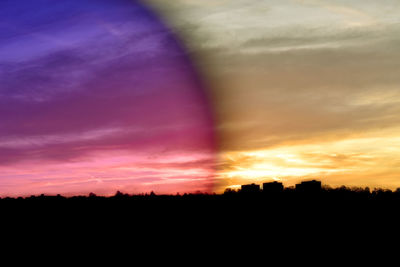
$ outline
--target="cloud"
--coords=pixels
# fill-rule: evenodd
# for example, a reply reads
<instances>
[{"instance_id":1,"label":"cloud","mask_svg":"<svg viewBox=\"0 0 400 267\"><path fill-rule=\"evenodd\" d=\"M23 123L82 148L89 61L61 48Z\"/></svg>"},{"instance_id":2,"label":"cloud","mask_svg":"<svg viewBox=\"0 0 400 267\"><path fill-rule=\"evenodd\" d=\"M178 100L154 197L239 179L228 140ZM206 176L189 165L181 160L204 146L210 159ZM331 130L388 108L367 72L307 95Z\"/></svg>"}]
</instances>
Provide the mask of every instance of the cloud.
<instances>
[{"instance_id":1,"label":"cloud","mask_svg":"<svg viewBox=\"0 0 400 267\"><path fill-rule=\"evenodd\" d=\"M183 47L171 31L147 9L137 2L123 1L86 1L50 4L48 0L40 0L33 4L26 0L19 0L15 2L0 3L0 14L9 9L11 13L0 18L0 62L0 173L0 196L34 193L86 193L93 191L109 194L120 187L135 192L151 189L151 183L161 192L169 192L174 186L187 190L210 190L214 147L213 119L203 87ZM149 157L154 161L153 165L148 162ZM192 162L197 162L197 170ZM55 16L62 10L60 17Z\"/></svg>"},{"instance_id":2,"label":"cloud","mask_svg":"<svg viewBox=\"0 0 400 267\"><path fill-rule=\"evenodd\" d=\"M399 135L400 116L399 101L400 65L399 38L400 30L398 14L400 7L397 1L387 0L377 3L373 1L292 1L247 1L229 1L213 6L210 1L197 2L195 7L191 1L180 1L178 5L169 7L164 14L170 24L177 28L210 87L216 111L219 136L221 187L272 178L280 173L293 182L301 177L316 175L324 177L324 181L334 184L345 183L395 186L394 178L399 172L391 158L396 158L398 151L389 151L384 155L378 155L382 147L391 146L388 142ZM287 161L275 156L286 149L292 151L298 161ZM247 154L263 150L273 153L259 158ZM356 140L375 137L373 147ZM157 7L164 8L163 1L149 1ZM331 147L343 141L348 142L345 148ZM381 167L375 169L367 168L370 164ZM360 145L366 151L359 152Z\"/></svg>"},{"instance_id":3,"label":"cloud","mask_svg":"<svg viewBox=\"0 0 400 267\"><path fill-rule=\"evenodd\" d=\"M30 157L41 157L65 160L93 150L118 148L131 149L145 148L152 151L168 149L202 149L204 143L189 141L212 135L211 123L207 117L207 107L200 88L196 83L195 73L190 68L181 66L187 64L184 53L169 35L168 31L157 26L151 26L146 30L139 28L126 32L124 40L106 34L97 39L87 38L75 47L67 49L60 47L58 51L15 62L5 62L1 65L0 80L0 115L2 119L0 141L3 149L7 146L7 163L12 159ZM93 133L108 132L113 129L120 129L100 138L94 138ZM197 128L196 133L187 134ZM168 136L169 144L164 141Z\"/></svg>"},{"instance_id":4,"label":"cloud","mask_svg":"<svg viewBox=\"0 0 400 267\"><path fill-rule=\"evenodd\" d=\"M300 144L284 144L266 149L233 151L225 154L223 163L220 167L218 182L220 191L222 191L229 181L228 185L238 185L251 182L262 182L277 179L283 181L288 187L304 179L317 178L332 186L339 186L343 184L351 186L381 186L393 189L399 186L394 178L398 173L399 160L393 156L400 152L396 147L399 142L399 137L394 133L380 132L372 133L368 136L347 138L340 140L317 140L313 143L307 142Z\"/></svg>"}]
</instances>

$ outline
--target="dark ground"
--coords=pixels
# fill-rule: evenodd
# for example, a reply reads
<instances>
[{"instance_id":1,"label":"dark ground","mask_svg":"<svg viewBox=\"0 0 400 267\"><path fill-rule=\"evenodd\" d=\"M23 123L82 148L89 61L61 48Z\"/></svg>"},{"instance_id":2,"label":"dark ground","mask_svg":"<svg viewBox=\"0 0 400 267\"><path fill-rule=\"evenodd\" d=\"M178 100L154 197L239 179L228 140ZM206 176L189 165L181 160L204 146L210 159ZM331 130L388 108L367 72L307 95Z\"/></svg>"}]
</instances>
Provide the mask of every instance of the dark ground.
<instances>
[{"instance_id":1,"label":"dark ground","mask_svg":"<svg viewBox=\"0 0 400 267\"><path fill-rule=\"evenodd\" d=\"M247 193L230 191L220 195L195 194L175 195L136 195L132 196L119 193L112 197L84 196L66 198L61 196L38 196L23 198L0 198L0 204L2 237L8 235L16 242L15 248L26 245L30 248L39 248L42 241L49 247L56 251L61 243L67 245L71 243L71 249L78 248L82 251L95 248L108 251L115 247L116 251L128 249L128 254L138 256L138 252L132 248L139 246L142 251L167 251L180 258L181 252L193 253L200 257L207 254L206 259L214 252L221 258L232 259L246 251L259 254L254 258L267 257L275 257L282 254L289 258L298 253L308 261L310 257L309 253L329 253L331 259L348 254L354 256L357 250L386 246L397 247L397 234L399 226L400 193L386 190L376 190L371 192L363 189L349 189L344 187L337 189L323 189L311 192L300 192L293 189L286 189L276 193L251 192ZM365 260L370 256L365 250L363 256ZM318 263L317 259L311 256L311 260Z\"/></svg>"},{"instance_id":2,"label":"dark ground","mask_svg":"<svg viewBox=\"0 0 400 267\"><path fill-rule=\"evenodd\" d=\"M177 220L189 220L195 218L199 220L232 220L236 221L263 220L270 223L291 220L299 222L303 220L344 219L366 220L383 219L393 219L400 214L400 191L393 191L379 189L371 191L364 189L351 189L343 187L335 189L324 188L316 191L304 192L287 188L280 192L245 192L227 191L223 194L205 194L161 195L150 194L142 195L129 195L118 192L114 197L103 197L94 195L70 197L41 195L22 198L0 198L0 211L4 214L13 214L17 216L27 216L34 219L63 217L67 218L88 219L100 218L118 220L124 219L138 222L156 219L168 221Z\"/></svg>"}]
</instances>

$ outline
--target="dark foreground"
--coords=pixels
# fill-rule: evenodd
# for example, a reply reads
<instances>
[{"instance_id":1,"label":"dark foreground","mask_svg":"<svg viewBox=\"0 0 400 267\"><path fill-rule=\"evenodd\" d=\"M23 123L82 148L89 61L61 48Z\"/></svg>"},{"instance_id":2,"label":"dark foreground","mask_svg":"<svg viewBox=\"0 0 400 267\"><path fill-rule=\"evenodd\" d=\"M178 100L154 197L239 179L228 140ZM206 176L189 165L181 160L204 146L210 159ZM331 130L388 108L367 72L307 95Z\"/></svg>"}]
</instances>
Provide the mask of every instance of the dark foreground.
<instances>
[{"instance_id":1,"label":"dark foreground","mask_svg":"<svg viewBox=\"0 0 400 267\"><path fill-rule=\"evenodd\" d=\"M34 236L32 240L41 240L47 235L53 239L45 239L49 244L62 242L73 239L76 245L84 246L88 242L98 246L118 244L134 244L150 249L156 246L174 251L173 242L179 242L180 249L185 248L190 250L192 245L208 244L201 249L213 248L216 252L223 247L264 250L268 247L281 252L314 249L326 250L327 246L352 252L355 242L360 246L380 246L379 239L386 240L381 244L391 244L388 240L394 240L399 227L400 199L400 191L375 190L371 192L363 189L352 190L345 188L339 189L322 189L310 192L288 189L278 192L239 192L229 191L220 195L210 194L160 195L136 195L132 196L119 193L112 197L84 196L67 198L60 196L38 196L23 198L0 198L1 225L4 233L14 236Z\"/></svg>"},{"instance_id":2,"label":"dark foreground","mask_svg":"<svg viewBox=\"0 0 400 267\"><path fill-rule=\"evenodd\" d=\"M151 194L139 195L131 195L119 193L111 197L103 197L94 195L70 197L41 195L22 198L0 198L0 211L4 214L12 213L18 216L27 216L31 218L40 219L45 217L90 218L104 218L104 220L119 220L124 219L138 222L152 219L156 219L165 221L190 219L195 218L201 221L224 219L235 220L248 220L285 221L289 218L295 221L307 220L338 219L392 219L400 215L400 191L381 190L351 189L343 187L335 189L324 189L309 191L301 191L291 188L287 188L279 192L245 192L227 191L223 194L204 194L160 195Z\"/></svg>"}]
</instances>

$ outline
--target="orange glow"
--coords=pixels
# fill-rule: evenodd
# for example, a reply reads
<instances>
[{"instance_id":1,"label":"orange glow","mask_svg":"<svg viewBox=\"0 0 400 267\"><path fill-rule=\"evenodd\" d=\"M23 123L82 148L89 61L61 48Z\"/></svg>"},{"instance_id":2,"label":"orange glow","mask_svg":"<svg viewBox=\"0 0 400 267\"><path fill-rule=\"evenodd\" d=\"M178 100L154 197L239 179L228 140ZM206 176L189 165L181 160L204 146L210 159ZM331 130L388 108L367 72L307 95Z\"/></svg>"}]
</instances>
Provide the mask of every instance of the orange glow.
<instances>
[{"instance_id":1,"label":"orange glow","mask_svg":"<svg viewBox=\"0 0 400 267\"><path fill-rule=\"evenodd\" d=\"M387 133L390 136L380 137L374 137L354 138L309 144L293 144L260 150L233 152L227 152L224 156L224 161L231 163L220 171L220 179L230 181L229 187L231 188L244 183L257 182L259 183L272 180L281 180L285 185L290 186L306 178L319 178L326 184L333 186L339 186L345 184L349 186L360 186L379 187L383 184L392 190L400 186L399 179L400 168L398 156L400 152L400 137Z\"/></svg>"}]
</instances>

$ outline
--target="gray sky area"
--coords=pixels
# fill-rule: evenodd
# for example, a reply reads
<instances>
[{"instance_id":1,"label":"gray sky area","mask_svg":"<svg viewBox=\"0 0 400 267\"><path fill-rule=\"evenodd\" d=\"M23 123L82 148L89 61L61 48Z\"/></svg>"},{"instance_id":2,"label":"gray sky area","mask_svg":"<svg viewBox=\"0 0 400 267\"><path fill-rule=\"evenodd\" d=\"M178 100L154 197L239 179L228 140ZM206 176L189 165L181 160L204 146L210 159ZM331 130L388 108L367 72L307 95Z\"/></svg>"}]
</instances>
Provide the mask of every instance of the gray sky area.
<instances>
[{"instance_id":1,"label":"gray sky area","mask_svg":"<svg viewBox=\"0 0 400 267\"><path fill-rule=\"evenodd\" d=\"M242 183L278 179L290 184L307 177L318 178L331 185L378 186L394 188L400 185L400 1L394 0L239 0L147 0L181 37L209 86L216 112L219 137L221 163L220 174L221 186L236 186Z\"/></svg>"}]
</instances>

